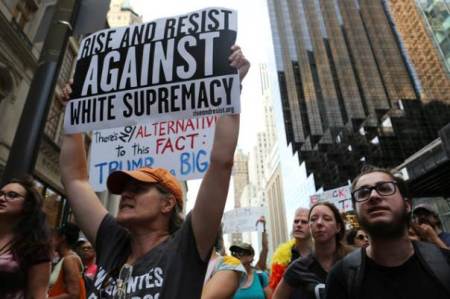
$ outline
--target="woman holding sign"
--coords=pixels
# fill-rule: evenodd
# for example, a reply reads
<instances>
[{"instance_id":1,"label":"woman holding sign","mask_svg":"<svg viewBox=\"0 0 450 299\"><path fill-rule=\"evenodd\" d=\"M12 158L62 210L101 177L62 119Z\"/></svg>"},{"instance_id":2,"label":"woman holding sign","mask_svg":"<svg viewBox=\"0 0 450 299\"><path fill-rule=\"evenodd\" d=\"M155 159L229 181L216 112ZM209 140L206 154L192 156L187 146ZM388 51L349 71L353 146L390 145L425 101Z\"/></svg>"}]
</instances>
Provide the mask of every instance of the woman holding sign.
<instances>
[{"instance_id":1,"label":"woman holding sign","mask_svg":"<svg viewBox=\"0 0 450 299\"><path fill-rule=\"evenodd\" d=\"M87 297L96 298L200 298L205 274L212 247L216 238L227 196L234 155L239 131L239 115L222 115L217 122L209 167L202 181L194 208L182 222L180 216L184 202L182 190L176 178L164 168L142 168L132 171L115 171L108 177L107 185L110 192L121 196L117 218L112 217L101 204L88 181L86 154L82 134L66 135L61 149L60 164L63 182L72 208L80 227L96 249L98 270L95 280L95 289ZM230 67L237 68L241 81L248 72L249 63L238 46L233 46L229 58Z\"/></svg>"}]
</instances>

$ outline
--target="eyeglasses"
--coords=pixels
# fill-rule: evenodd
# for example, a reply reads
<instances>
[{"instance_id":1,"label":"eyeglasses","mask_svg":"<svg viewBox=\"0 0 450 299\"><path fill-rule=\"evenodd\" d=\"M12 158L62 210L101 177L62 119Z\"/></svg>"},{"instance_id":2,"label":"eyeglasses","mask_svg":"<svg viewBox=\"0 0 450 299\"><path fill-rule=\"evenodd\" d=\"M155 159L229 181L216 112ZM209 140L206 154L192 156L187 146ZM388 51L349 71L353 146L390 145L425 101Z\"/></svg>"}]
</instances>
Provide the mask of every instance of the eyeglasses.
<instances>
[{"instance_id":1,"label":"eyeglasses","mask_svg":"<svg viewBox=\"0 0 450 299\"><path fill-rule=\"evenodd\" d=\"M232 254L233 256L238 258L241 257L254 255L249 251L234 251L236 252L232 252Z\"/></svg>"},{"instance_id":2,"label":"eyeglasses","mask_svg":"<svg viewBox=\"0 0 450 299\"><path fill-rule=\"evenodd\" d=\"M356 239L361 240L368 240L368 237L365 235L361 235L363 234L355 236Z\"/></svg>"},{"instance_id":3,"label":"eyeglasses","mask_svg":"<svg viewBox=\"0 0 450 299\"><path fill-rule=\"evenodd\" d=\"M13 191L9 191L7 192L0 190L0 197L4 196L6 200L11 201L21 197L21 198L25 198L25 196Z\"/></svg>"},{"instance_id":4,"label":"eyeglasses","mask_svg":"<svg viewBox=\"0 0 450 299\"><path fill-rule=\"evenodd\" d=\"M119 276L116 282L117 286L117 292L114 297L114 299L126 299L127 297L127 289L128 283L131 277L133 269L133 266L129 264L124 264L121 269L119 273Z\"/></svg>"},{"instance_id":5,"label":"eyeglasses","mask_svg":"<svg viewBox=\"0 0 450 299\"><path fill-rule=\"evenodd\" d=\"M379 182L377 183L373 186L365 186L358 189L352 192L352 196L354 200L358 202L362 202L368 200L372 191L373 190L374 190L381 196L388 196L394 194L396 191L396 182L392 181L388 181L386 182Z\"/></svg>"}]
</instances>

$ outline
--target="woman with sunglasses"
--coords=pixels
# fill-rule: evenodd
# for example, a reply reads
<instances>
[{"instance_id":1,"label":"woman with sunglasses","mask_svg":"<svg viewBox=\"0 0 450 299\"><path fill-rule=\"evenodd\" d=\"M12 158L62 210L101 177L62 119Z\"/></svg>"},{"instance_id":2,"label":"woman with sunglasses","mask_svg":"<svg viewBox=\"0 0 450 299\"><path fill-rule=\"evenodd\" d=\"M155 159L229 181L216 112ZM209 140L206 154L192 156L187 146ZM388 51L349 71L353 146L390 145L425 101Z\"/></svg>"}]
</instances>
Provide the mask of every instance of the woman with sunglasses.
<instances>
[{"instance_id":1,"label":"woman with sunglasses","mask_svg":"<svg viewBox=\"0 0 450 299\"><path fill-rule=\"evenodd\" d=\"M325 283L328 273L336 262L340 260L351 251L351 248L341 242L345 234L345 224L338 210L332 203L325 202L321 202L312 206L308 216L311 233L314 241L313 252L308 256L299 258L290 265L286 271L281 281L275 290L273 299L286 299L290 298L301 299L317 299L324 298Z\"/></svg>"},{"instance_id":2,"label":"woman with sunglasses","mask_svg":"<svg viewBox=\"0 0 450 299\"><path fill-rule=\"evenodd\" d=\"M220 228L208 265L201 297L201 299L231 299L239 287L246 279L246 272L239 259L231 256L226 256L225 254L222 229Z\"/></svg>"},{"instance_id":3,"label":"woman with sunglasses","mask_svg":"<svg viewBox=\"0 0 450 299\"><path fill-rule=\"evenodd\" d=\"M240 242L231 246L230 249L232 256L238 258L244 267L246 271L247 275L247 279L241 286L235 294L233 298L236 299L266 299L271 297L271 290L269 286L269 279L267 274L252 267L252 263L254 258L255 253L253 247L247 243ZM265 264L265 262L259 261L256 265Z\"/></svg>"},{"instance_id":4,"label":"woman with sunglasses","mask_svg":"<svg viewBox=\"0 0 450 299\"><path fill-rule=\"evenodd\" d=\"M43 199L35 187L31 178L13 179L1 187L0 192L0 295L1 299L31 298L35 299L46 298L48 282L50 274L50 249L49 232L45 214L42 209Z\"/></svg>"},{"instance_id":5,"label":"woman with sunglasses","mask_svg":"<svg viewBox=\"0 0 450 299\"><path fill-rule=\"evenodd\" d=\"M352 230L348 232L346 239L347 240L347 244L356 247L360 248L363 247L367 247L369 244L369 240L367 235L363 230L359 229L352 229Z\"/></svg>"},{"instance_id":6,"label":"woman with sunglasses","mask_svg":"<svg viewBox=\"0 0 450 299\"><path fill-rule=\"evenodd\" d=\"M80 257L83 263L84 268L84 272L83 275L86 279L86 281L93 281L96 273L97 271L97 266L95 262L96 258L96 255L95 250L92 245L89 241L83 238L80 238L77 242L77 253Z\"/></svg>"}]
</instances>

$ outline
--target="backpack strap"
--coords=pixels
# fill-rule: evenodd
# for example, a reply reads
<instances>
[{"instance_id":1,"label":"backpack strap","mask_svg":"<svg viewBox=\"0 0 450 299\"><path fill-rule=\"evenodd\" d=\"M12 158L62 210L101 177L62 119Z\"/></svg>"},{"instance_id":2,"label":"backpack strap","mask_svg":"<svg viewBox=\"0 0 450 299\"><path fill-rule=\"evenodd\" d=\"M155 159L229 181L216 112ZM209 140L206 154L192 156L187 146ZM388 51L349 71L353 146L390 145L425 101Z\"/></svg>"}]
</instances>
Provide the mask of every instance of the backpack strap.
<instances>
[{"instance_id":1,"label":"backpack strap","mask_svg":"<svg viewBox=\"0 0 450 299\"><path fill-rule=\"evenodd\" d=\"M414 247L420 262L428 272L436 278L441 285L446 291L450 297L450 267L449 263L440 248L430 243L424 242L418 242L414 241L413 244Z\"/></svg>"},{"instance_id":2,"label":"backpack strap","mask_svg":"<svg viewBox=\"0 0 450 299\"><path fill-rule=\"evenodd\" d=\"M259 280L260 286L261 284L262 289L264 289L264 286L262 274L263 273L255 271L256 275L257 274Z\"/></svg>"},{"instance_id":3,"label":"backpack strap","mask_svg":"<svg viewBox=\"0 0 450 299\"><path fill-rule=\"evenodd\" d=\"M257 275L258 279L259 282L263 290L265 288L264 283L264 279L263 275L264 271L258 270L255 268L254 269L254 275ZM269 285L268 283L267 287Z\"/></svg>"},{"instance_id":4,"label":"backpack strap","mask_svg":"<svg viewBox=\"0 0 450 299\"><path fill-rule=\"evenodd\" d=\"M364 260L365 253L364 249L359 249L352 252L344 258L342 264L343 268L344 276L346 280L347 288L347 294L350 299L356 298L360 298L360 291L363 277L365 262L365 258Z\"/></svg>"}]
</instances>

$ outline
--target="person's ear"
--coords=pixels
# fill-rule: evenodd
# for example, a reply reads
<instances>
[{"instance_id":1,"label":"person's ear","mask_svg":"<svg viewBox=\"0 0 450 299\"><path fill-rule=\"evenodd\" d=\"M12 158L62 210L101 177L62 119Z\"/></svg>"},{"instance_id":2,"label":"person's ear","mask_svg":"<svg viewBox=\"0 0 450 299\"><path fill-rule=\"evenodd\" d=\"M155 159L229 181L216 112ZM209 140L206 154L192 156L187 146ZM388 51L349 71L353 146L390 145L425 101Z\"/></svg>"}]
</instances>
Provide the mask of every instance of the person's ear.
<instances>
[{"instance_id":1,"label":"person's ear","mask_svg":"<svg viewBox=\"0 0 450 299\"><path fill-rule=\"evenodd\" d=\"M172 195L168 195L162 202L162 212L165 213L169 213L174 209L175 209L176 204L176 200L174 196Z\"/></svg>"},{"instance_id":2,"label":"person's ear","mask_svg":"<svg viewBox=\"0 0 450 299\"><path fill-rule=\"evenodd\" d=\"M412 211L412 203L410 199L408 198L404 198L407 208L406 208L408 213L411 213Z\"/></svg>"}]
</instances>

